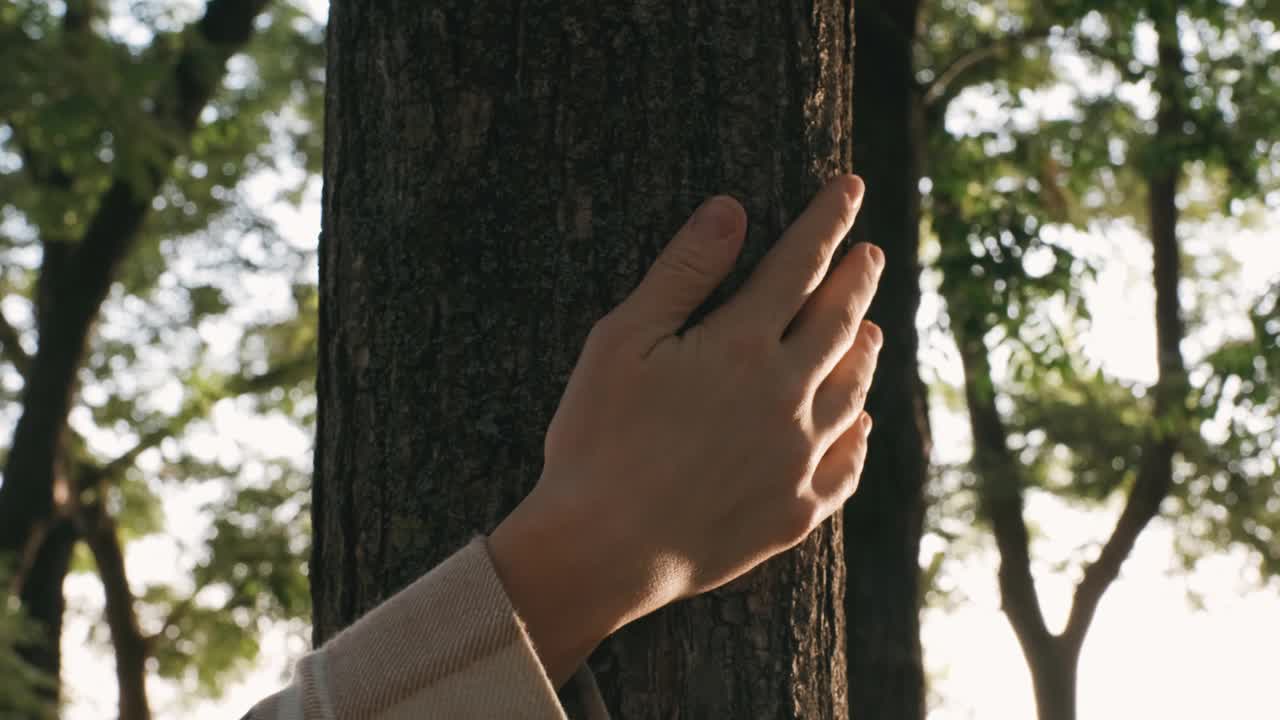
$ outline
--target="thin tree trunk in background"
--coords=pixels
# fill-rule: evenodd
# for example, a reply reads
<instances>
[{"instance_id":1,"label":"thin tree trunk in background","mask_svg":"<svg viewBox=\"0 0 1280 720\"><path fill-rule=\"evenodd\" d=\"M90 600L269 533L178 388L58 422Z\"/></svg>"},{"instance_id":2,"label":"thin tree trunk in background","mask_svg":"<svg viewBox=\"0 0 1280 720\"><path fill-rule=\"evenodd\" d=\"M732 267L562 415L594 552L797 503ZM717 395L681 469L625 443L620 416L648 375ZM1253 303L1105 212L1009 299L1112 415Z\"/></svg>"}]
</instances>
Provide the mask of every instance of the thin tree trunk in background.
<instances>
[{"instance_id":1,"label":"thin tree trunk in background","mask_svg":"<svg viewBox=\"0 0 1280 720\"><path fill-rule=\"evenodd\" d=\"M1048 641L1039 647L1029 665L1031 672L1038 720L1076 720L1077 672L1080 648L1072 646L1060 636L1052 636Z\"/></svg>"},{"instance_id":2,"label":"thin tree trunk in background","mask_svg":"<svg viewBox=\"0 0 1280 720\"><path fill-rule=\"evenodd\" d=\"M854 166L867 183L867 196L852 238L875 242L885 250L887 265L869 315L885 329L885 340L867 407L874 420L871 444L860 487L845 509L845 545L848 579L845 607L848 632L850 714L858 720L922 720L925 715L924 675L919 634L920 571L918 561L930 445L925 390L918 374L915 317L920 300L918 159L919 103L914 86L912 53L917 21L918 1L862 0L857 11L855 66L857 89L854 104Z\"/></svg>"},{"instance_id":3,"label":"thin tree trunk in background","mask_svg":"<svg viewBox=\"0 0 1280 720\"><path fill-rule=\"evenodd\" d=\"M116 667L118 720L149 720L152 716L146 685L146 664L150 654L147 641L139 625L133 595L128 580L123 547L115 521L98 502L82 510L82 534L93 555L99 576L103 583L105 598L105 615L110 632Z\"/></svg>"},{"instance_id":4,"label":"thin tree trunk in background","mask_svg":"<svg viewBox=\"0 0 1280 720\"><path fill-rule=\"evenodd\" d=\"M1156 515L1172 484L1173 462L1181 438L1191 431L1185 411L1189 388L1181 346L1185 333L1179 296L1180 258L1176 196L1183 165L1182 132L1186 103L1186 75L1178 36L1176 3L1154 2L1150 9L1159 39L1155 86L1160 98L1147 173L1149 228L1152 242L1158 377L1153 392L1153 418L1146 420L1140 464L1118 520L1095 560L1087 564L1075 589L1066 624L1061 633L1051 633L1046 626L1031 570L1028 530L1023 515L1024 469L1009 448L1007 431L995 401L996 392L984 338L991 328L980 313L966 313L961 279L944 274L943 287L965 370L965 390L975 448L974 465L979 477L983 511L991 523L1000 555L999 583L1003 610L1019 641L1032 676L1038 720L1075 720L1077 713L1077 671L1082 647L1102 596L1115 580L1140 534ZM954 201L936 197L933 221L944 242L963 243L965 223Z\"/></svg>"},{"instance_id":5,"label":"thin tree trunk in background","mask_svg":"<svg viewBox=\"0 0 1280 720\"><path fill-rule=\"evenodd\" d=\"M330 18L326 160L323 222L313 571L315 642L320 643L494 524L526 494L540 473L544 433L590 326L628 294L672 234L705 196L727 191L747 207L751 226L740 268L694 319L724 300L828 176L851 168L852 2L760 0L734 3L393 1L374 3L333 0ZM730 586L638 621L607 641L591 660L614 717L846 718L843 541L839 516L798 547Z\"/></svg>"}]
</instances>

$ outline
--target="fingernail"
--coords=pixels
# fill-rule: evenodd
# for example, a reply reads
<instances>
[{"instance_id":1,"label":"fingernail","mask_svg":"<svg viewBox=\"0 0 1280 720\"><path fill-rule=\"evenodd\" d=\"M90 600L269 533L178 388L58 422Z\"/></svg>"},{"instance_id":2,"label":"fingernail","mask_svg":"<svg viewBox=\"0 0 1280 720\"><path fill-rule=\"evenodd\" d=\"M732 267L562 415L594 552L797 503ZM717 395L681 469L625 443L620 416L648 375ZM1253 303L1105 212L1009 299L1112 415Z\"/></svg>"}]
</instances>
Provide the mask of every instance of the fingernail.
<instances>
[{"instance_id":1,"label":"fingernail","mask_svg":"<svg viewBox=\"0 0 1280 720\"><path fill-rule=\"evenodd\" d=\"M871 416L864 411L861 418L861 432L863 433L864 437L869 435L871 431L873 423Z\"/></svg>"},{"instance_id":2,"label":"fingernail","mask_svg":"<svg viewBox=\"0 0 1280 720\"><path fill-rule=\"evenodd\" d=\"M883 344L883 331L877 324L867 319L864 323L864 328L874 348L879 351Z\"/></svg>"},{"instance_id":3,"label":"fingernail","mask_svg":"<svg viewBox=\"0 0 1280 720\"><path fill-rule=\"evenodd\" d=\"M719 238L730 234L736 229L737 219L732 203L728 199L721 196L715 196L704 201L695 212L692 219L692 227L702 233Z\"/></svg>"},{"instance_id":4,"label":"fingernail","mask_svg":"<svg viewBox=\"0 0 1280 720\"><path fill-rule=\"evenodd\" d=\"M854 209L855 213L860 210L865 197L866 187L865 182L862 177L854 174L853 178L855 182L856 190L853 200Z\"/></svg>"},{"instance_id":5,"label":"fingernail","mask_svg":"<svg viewBox=\"0 0 1280 720\"><path fill-rule=\"evenodd\" d=\"M872 243L867 243L867 253L870 260L878 271L883 270L885 263L885 259L883 251L876 245Z\"/></svg>"}]
</instances>

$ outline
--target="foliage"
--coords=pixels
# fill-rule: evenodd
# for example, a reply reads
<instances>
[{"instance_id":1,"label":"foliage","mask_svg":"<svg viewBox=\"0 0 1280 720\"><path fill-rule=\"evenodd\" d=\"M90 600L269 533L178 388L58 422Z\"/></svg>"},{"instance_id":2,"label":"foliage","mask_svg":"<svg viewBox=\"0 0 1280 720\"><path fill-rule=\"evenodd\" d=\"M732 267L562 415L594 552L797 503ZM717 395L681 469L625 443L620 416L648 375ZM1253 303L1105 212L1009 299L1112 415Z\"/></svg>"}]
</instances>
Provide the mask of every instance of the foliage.
<instances>
[{"instance_id":1,"label":"foliage","mask_svg":"<svg viewBox=\"0 0 1280 720\"><path fill-rule=\"evenodd\" d=\"M276 1L256 19L250 43L223 66L207 62L195 71L223 78L190 137L160 119L156 107L171 101L175 62L203 41L195 29L204 4L142 1L126 3L20 0L0 5L0 64L7 68L0 99L0 309L13 337L0 337L0 396L15 404L21 397L23 359L36 351L39 276L54 244L75 244L104 202L104 191L121 177L152 198L149 214L122 265L92 335L68 435L69 464L79 472L105 473L106 502L125 542L168 532L164 499L189 487L221 497L208 508L218 518L188 571L169 583L138 588L136 610L144 630L157 633L153 665L161 676L184 679L187 689L215 695L255 657L262 623L308 617L305 565L307 550L305 459L215 439L211 419L221 408L307 430L313 421L314 242L284 236L272 215L278 203L301 204L320 165L324 28L292 2ZM16 697L33 686L17 671L3 673L0 696ZM12 633L0 635L0 664L15 643ZM93 570L81 549L74 570ZM163 182L150 182L159 166Z\"/></svg>"},{"instance_id":2,"label":"foliage","mask_svg":"<svg viewBox=\"0 0 1280 720\"><path fill-rule=\"evenodd\" d=\"M920 56L945 67L946 59L1002 45L1020 46L966 76L966 88L948 88L948 107L934 109L927 149L929 185L923 201L927 228L940 242L936 262L951 328L968 322L981 333L997 376L995 389L1008 445L1024 469L1020 481L1078 502L1100 503L1133 486L1144 443L1154 425L1151 384L1113 377L1082 351L1092 320L1082 292L1098 269L1077 233L1105 234L1112 227L1147 233L1147 178L1172 162L1188 169L1178 198L1184 239L1208 231L1212 223L1248 221L1246 209L1280 188L1280 151L1274 118L1280 117L1280 73L1276 69L1276 4L1202 2L1184 3L1176 15L1186 81L1171 91L1183 122L1175 138L1157 138L1155 116L1157 77L1152 12L1173 12L1173 3L1091 5L1069 3L986 5L940 2ZM1276 500L1280 376L1277 372L1277 288L1253 301L1248 335L1224 333L1221 321L1183 295L1189 338L1205 350L1187 355L1192 388L1186 400L1192 423L1182 434L1172 493L1160 510L1177 528L1178 548L1186 564L1233 546L1249 549L1262 583L1280 572L1280 501ZM1184 282L1209 295L1231 286L1237 269L1219 261L1215 275L1184 250ZM952 483L961 494L979 487L970 481ZM985 107L989 122L966 108Z\"/></svg>"}]
</instances>

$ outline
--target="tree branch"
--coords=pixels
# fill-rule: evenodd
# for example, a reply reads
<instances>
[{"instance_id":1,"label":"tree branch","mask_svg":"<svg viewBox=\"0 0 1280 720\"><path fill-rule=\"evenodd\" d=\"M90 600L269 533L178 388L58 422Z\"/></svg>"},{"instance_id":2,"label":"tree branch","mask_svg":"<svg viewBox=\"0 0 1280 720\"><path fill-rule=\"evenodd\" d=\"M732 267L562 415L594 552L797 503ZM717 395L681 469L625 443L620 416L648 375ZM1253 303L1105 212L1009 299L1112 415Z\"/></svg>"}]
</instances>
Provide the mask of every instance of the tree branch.
<instances>
[{"instance_id":1,"label":"tree branch","mask_svg":"<svg viewBox=\"0 0 1280 720\"><path fill-rule=\"evenodd\" d=\"M1098 42L1077 38L1077 46L1084 53L1096 59L1111 64L1123 81L1131 83L1141 82L1145 76L1143 72L1134 72L1129 67L1129 58L1122 55L1111 46L1104 42Z\"/></svg>"},{"instance_id":2,"label":"tree branch","mask_svg":"<svg viewBox=\"0 0 1280 720\"><path fill-rule=\"evenodd\" d=\"M198 396L188 402L163 425L143 434L133 446L104 465L91 471L94 476L110 481L133 464L141 453L182 432L188 424L201 415L200 411L210 398ZM312 367L313 357L309 355L298 355L262 373L248 377L238 376L229 381L217 399L260 393L288 382Z\"/></svg>"},{"instance_id":3,"label":"tree branch","mask_svg":"<svg viewBox=\"0 0 1280 720\"><path fill-rule=\"evenodd\" d=\"M149 720L151 716L146 689L146 661L149 654L147 641L139 626L135 610L135 597L128 583L123 550L115 523L108 515L100 499L81 509L78 518L82 535L93 553L106 598L105 611L115 657L120 720Z\"/></svg>"},{"instance_id":4,"label":"tree branch","mask_svg":"<svg viewBox=\"0 0 1280 720\"><path fill-rule=\"evenodd\" d=\"M52 470L91 327L119 267L137 239L153 193L169 171L167 163L152 167L150 188L135 188L127 178L117 177L99 201L98 208L61 271L52 279L41 277L42 290L49 303L40 310L39 345L23 395L23 412L16 426L0 492L0 553L20 550L30 537L32 529L52 508ZM253 22L268 0L208 0L204 17L187 31L192 37L175 64L170 96L155 99L162 125L173 126L185 140L193 132L201 112L225 74L225 61L245 44L253 32Z\"/></svg>"},{"instance_id":5,"label":"tree branch","mask_svg":"<svg viewBox=\"0 0 1280 720\"><path fill-rule=\"evenodd\" d=\"M119 720L147 720L151 717L145 682L145 664L156 642L162 642L166 632L191 608L198 590L172 610L158 633L149 636L142 633L136 617L136 598L129 587L123 551L114 520L106 513L102 500L106 485L133 463L141 452L180 432L197 415L195 409L204 405L198 399L174 416L173 422L147 433L131 448L101 467L85 463L78 468L77 491L96 488L96 498L77 513L77 527L93 552L106 597L106 615L116 659L119 690ZM265 372L251 377L238 377L228 383L226 397L260 392L288 381L311 364L311 356L300 355Z\"/></svg>"},{"instance_id":6,"label":"tree branch","mask_svg":"<svg viewBox=\"0 0 1280 720\"><path fill-rule=\"evenodd\" d=\"M958 323L956 333L965 373L965 391L974 443L974 465L979 477L980 503L992 526L1000 557L998 576L1003 608L1026 653L1040 653L1052 639L1045 622L1031 570L1028 531L1023 514L1023 479L1021 467L1009 448L1006 429L995 402L995 392L981 322Z\"/></svg>"},{"instance_id":7,"label":"tree branch","mask_svg":"<svg viewBox=\"0 0 1280 720\"><path fill-rule=\"evenodd\" d=\"M190 594L171 607L159 631L147 637L148 647L154 647L156 643L166 642L168 631L172 628L178 627L182 620L195 606L195 599L207 585L201 583L193 589Z\"/></svg>"},{"instance_id":8,"label":"tree branch","mask_svg":"<svg viewBox=\"0 0 1280 720\"><path fill-rule=\"evenodd\" d=\"M926 108L933 108L941 103L944 105L957 95L965 85L960 82L965 76L981 66L1004 58L1028 44L1047 38L1051 34L1052 27L1035 27L1022 32L1005 35L977 48L964 53L948 62L931 83L925 87L922 100Z\"/></svg>"},{"instance_id":9,"label":"tree branch","mask_svg":"<svg viewBox=\"0 0 1280 720\"><path fill-rule=\"evenodd\" d=\"M55 162L39 157L31 146L25 142L22 133L22 129L18 124L10 123L12 141L17 149L27 175L34 183L62 191L69 191L73 184L73 178L59 167Z\"/></svg>"},{"instance_id":10,"label":"tree branch","mask_svg":"<svg viewBox=\"0 0 1280 720\"><path fill-rule=\"evenodd\" d=\"M982 513L991 524L1000 557L998 580L1003 609L1031 666L1036 667L1040 659L1053 653L1054 638L1047 628L1031 571L1028 531L1023 514L1025 478L1020 463L1008 446L1008 432L996 404L996 392L984 339L990 328L981 308L975 308L968 298L970 282L967 263L942 262L943 278L940 290L946 301L951 324L964 369L964 390L974 445L972 465L978 478L978 497ZM934 227L945 247L949 244L963 247L963 238L967 230L959 209L946 194L934 198Z\"/></svg>"},{"instance_id":11,"label":"tree branch","mask_svg":"<svg viewBox=\"0 0 1280 720\"><path fill-rule=\"evenodd\" d=\"M133 464L141 453L160 444L164 439L176 436L192 421L200 416L200 410L210 398L198 396L188 402L165 423L143 434L133 446L104 464L99 464L92 458L83 455L75 464L74 489L77 494L104 484L116 482L121 474ZM294 380L311 368L314 359L309 355L300 354L260 374L248 377L238 376L228 382L219 398L229 398L247 394L259 393ZM80 449L88 444L72 429L70 435Z\"/></svg>"},{"instance_id":12,"label":"tree branch","mask_svg":"<svg viewBox=\"0 0 1280 720\"><path fill-rule=\"evenodd\" d=\"M1181 173L1181 160L1163 152L1149 176L1149 212L1153 248L1156 312L1158 377L1154 393L1155 419L1147 434L1136 479L1125 506L1098 558L1086 568L1084 576L1076 589L1064 636L1077 650L1082 643L1101 598L1118 574L1142 530L1155 517L1172 484L1173 458L1179 447L1179 437L1188 431L1184 404L1189 385L1180 346L1185 333L1178 293L1180 274L1180 255L1177 233L1176 189ZM1179 97L1185 85L1176 25L1169 18L1160 28L1158 88L1161 94L1155 143L1172 143L1180 132L1182 107Z\"/></svg>"}]
</instances>

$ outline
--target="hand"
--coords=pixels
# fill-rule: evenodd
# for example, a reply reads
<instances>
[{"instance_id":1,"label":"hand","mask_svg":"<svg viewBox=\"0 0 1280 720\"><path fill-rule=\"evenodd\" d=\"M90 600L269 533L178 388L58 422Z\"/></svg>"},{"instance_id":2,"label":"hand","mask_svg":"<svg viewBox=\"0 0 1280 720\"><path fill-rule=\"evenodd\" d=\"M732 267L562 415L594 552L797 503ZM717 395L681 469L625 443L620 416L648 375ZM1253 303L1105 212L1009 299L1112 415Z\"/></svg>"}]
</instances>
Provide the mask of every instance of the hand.
<instances>
[{"instance_id":1,"label":"hand","mask_svg":"<svg viewBox=\"0 0 1280 720\"><path fill-rule=\"evenodd\" d=\"M534 490L489 538L496 568L554 683L562 683L602 639L627 623L676 600L718 587L801 541L853 494L863 465L871 421L862 409L882 341L880 328L863 320L884 264L882 251L868 243L852 248L824 281L833 253L853 223L864 192L862 180L844 174L830 181L771 249L738 293L681 336L674 334L728 274L740 253L746 226L745 210L732 198L718 195L704 203L672 240L631 295L594 325L546 434L544 470Z\"/></svg>"}]
</instances>

